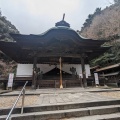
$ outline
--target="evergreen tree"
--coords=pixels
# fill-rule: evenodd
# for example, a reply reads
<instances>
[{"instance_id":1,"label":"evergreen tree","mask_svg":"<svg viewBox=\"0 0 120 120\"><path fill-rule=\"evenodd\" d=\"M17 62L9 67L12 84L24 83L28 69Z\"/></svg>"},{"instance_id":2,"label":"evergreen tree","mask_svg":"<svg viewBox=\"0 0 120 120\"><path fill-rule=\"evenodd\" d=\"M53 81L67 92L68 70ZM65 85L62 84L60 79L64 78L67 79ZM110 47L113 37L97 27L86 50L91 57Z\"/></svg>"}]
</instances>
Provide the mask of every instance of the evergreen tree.
<instances>
[{"instance_id":1,"label":"evergreen tree","mask_svg":"<svg viewBox=\"0 0 120 120\"><path fill-rule=\"evenodd\" d=\"M2 16L1 9L0 12L0 40L8 41L12 41L12 39L9 34L10 33L19 33L19 32L13 24L8 20L7 20L5 16Z\"/></svg>"},{"instance_id":2,"label":"evergreen tree","mask_svg":"<svg viewBox=\"0 0 120 120\"><path fill-rule=\"evenodd\" d=\"M120 3L120 0L114 0L114 3Z\"/></svg>"}]
</instances>

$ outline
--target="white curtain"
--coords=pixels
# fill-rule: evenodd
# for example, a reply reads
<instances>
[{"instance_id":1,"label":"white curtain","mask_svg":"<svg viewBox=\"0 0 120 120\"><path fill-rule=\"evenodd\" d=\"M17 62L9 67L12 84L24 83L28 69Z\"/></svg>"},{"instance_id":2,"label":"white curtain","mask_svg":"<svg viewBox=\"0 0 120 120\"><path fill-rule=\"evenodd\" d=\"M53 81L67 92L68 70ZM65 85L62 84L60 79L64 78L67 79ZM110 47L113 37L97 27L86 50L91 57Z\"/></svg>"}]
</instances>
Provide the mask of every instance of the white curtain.
<instances>
[{"instance_id":1,"label":"white curtain","mask_svg":"<svg viewBox=\"0 0 120 120\"><path fill-rule=\"evenodd\" d=\"M24 78L24 76L29 77L27 76L32 76L33 68L33 64L18 64L17 69L17 73L16 74L19 78L19 76L23 76ZM70 68L75 67L73 68L77 68L76 69L77 74L81 76L82 78L82 71L81 64L63 64L62 69L62 71L64 71L70 74L72 74L72 71L71 73ZM40 69L43 73L44 74L50 71L56 67L60 69L60 65L58 64L57 66L53 65L45 64L37 64L37 67L40 68ZM86 73L86 77L89 76L91 76L90 69L90 67L87 63L85 66Z\"/></svg>"},{"instance_id":2,"label":"white curtain","mask_svg":"<svg viewBox=\"0 0 120 120\"><path fill-rule=\"evenodd\" d=\"M43 64L37 64L37 67L41 69L39 70L43 72L43 74L48 72L55 68L55 65Z\"/></svg>"}]
</instances>

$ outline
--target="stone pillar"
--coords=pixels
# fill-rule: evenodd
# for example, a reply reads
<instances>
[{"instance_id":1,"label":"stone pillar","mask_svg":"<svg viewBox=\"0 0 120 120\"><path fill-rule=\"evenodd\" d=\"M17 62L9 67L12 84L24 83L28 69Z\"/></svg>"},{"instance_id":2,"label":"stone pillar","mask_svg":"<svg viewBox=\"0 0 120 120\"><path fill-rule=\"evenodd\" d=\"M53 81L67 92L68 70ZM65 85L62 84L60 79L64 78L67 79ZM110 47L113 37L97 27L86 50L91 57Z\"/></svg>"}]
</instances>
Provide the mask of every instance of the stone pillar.
<instances>
[{"instance_id":1,"label":"stone pillar","mask_svg":"<svg viewBox=\"0 0 120 120\"><path fill-rule=\"evenodd\" d=\"M32 86L33 89L36 89L36 85L37 75L37 64L36 66L37 62L37 57L34 57L33 66L33 73Z\"/></svg>"},{"instance_id":2,"label":"stone pillar","mask_svg":"<svg viewBox=\"0 0 120 120\"><path fill-rule=\"evenodd\" d=\"M83 86L86 87L87 87L86 72L85 69L84 56L81 56L81 64L82 70L83 82Z\"/></svg>"},{"instance_id":3,"label":"stone pillar","mask_svg":"<svg viewBox=\"0 0 120 120\"><path fill-rule=\"evenodd\" d=\"M61 56L59 60L60 64L60 88L62 89L63 88L62 81L62 61Z\"/></svg>"}]
</instances>

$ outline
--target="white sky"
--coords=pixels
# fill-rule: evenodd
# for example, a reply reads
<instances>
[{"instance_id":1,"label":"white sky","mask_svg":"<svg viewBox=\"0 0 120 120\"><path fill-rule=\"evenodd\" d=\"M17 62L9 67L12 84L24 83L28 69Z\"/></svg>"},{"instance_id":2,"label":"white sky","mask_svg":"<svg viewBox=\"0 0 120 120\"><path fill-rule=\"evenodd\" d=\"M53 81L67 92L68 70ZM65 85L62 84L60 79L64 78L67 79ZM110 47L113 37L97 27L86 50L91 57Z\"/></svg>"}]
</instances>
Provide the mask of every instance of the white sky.
<instances>
[{"instance_id":1,"label":"white sky","mask_svg":"<svg viewBox=\"0 0 120 120\"><path fill-rule=\"evenodd\" d=\"M63 14L64 12L65 14L65 21L69 23L70 24L72 29L76 30L80 30L82 26L82 25L89 14L93 14L93 13L97 7L105 8L105 7L110 5L110 2L113 3L113 0L0 0L0 6L2 13L3 16L6 16L9 21L16 26L16 27L20 32L22 34L38 34L42 33L46 31L50 28L55 26L55 23L61 20L62 20Z\"/></svg>"}]
</instances>

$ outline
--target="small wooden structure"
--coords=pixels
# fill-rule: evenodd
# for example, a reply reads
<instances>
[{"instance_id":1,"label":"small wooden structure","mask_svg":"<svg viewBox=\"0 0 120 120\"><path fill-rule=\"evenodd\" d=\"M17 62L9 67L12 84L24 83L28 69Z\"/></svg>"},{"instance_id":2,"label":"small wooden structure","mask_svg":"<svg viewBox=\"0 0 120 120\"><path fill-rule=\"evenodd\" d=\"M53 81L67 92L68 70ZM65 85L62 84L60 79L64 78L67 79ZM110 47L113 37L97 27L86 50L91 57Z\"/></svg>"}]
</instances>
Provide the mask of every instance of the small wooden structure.
<instances>
[{"instance_id":1,"label":"small wooden structure","mask_svg":"<svg viewBox=\"0 0 120 120\"><path fill-rule=\"evenodd\" d=\"M110 85L120 86L120 63L116 64L105 67L97 69L94 71L98 73L100 77L104 77L105 79L105 84Z\"/></svg>"}]
</instances>

